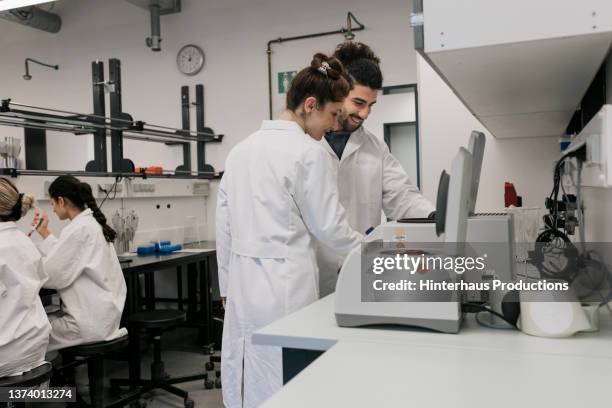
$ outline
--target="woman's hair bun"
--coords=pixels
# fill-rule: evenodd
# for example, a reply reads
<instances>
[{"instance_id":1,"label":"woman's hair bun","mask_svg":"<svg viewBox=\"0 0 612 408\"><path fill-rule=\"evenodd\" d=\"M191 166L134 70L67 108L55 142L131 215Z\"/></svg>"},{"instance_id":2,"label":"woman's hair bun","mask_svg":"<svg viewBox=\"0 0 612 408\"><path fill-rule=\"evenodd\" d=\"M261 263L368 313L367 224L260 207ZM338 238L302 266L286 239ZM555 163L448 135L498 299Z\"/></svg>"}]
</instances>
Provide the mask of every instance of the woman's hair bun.
<instances>
[{"instance_id":1,"label":"woman's hair bun","mask_svg":"<svg viewBox=\"0 0 612 408\"><path fill-rule=\"evenodd\" d=\"M313 57L310 66L318 72L327 77L334 80L338 79L342 75L343 69L341 62L337 58L328 56L322 53L316 53Z\"/></svg>"},{"instance_id":2,"label":"woman's hair bun","mask_svg":"<svg viewBox=\"0 0 612 408\"><path fill-rule=\"evenodd\" d=\"M32 195L28 194L24 194L22 197L21 215L22 217L26 215L28 211L34 207L36 203L36 199Z\"/></svg>"}]
</instances>

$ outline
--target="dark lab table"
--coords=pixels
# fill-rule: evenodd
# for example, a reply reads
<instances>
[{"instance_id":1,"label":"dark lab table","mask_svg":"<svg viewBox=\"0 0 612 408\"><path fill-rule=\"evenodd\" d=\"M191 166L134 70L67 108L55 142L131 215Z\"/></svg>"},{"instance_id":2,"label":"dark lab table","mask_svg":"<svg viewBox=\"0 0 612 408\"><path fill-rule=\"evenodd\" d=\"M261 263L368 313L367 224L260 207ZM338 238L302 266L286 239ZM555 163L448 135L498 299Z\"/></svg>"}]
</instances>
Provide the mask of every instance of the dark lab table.
<instances>
[{"instance_id":1,"label":"dark lab table","mask_svg":"<svg viewBox=\"0 0 612 408\"><path fill-rule=\"evenodd\" d=\"M125 317L140 310L140 294L139 275L144 274L146 310L154 309L156 301L177 302L179 310L183 310L182 271L187 270L188 286L187 284L188 323L199 327L199 341L201 345L209 345L213 343L211 328L213 324L212 309L213 277L216 283L216 245L214 241L203 241L199 243L186 245L184 249L202 249L208 251L195 253L176 253L165 255L156 254L154 255L129 257L130 262L121 262L122 267L126 281L127 294L124 312ZM159 298L155 297L154 273L176 267L177 285L177 299ZM198 280L200 296L198 303L197 290Z\"/></svg>"},{"instance_id":2,"label":"dark lab table","mask_svg":"<svg viewBox=\"0 0 612 408\"><path fill-rule=\"evenodd\" d=\"M187 244L184 249L204 249L208 251L193 253L176 253L165 255L136 256L127 258L132 261L121 263L126 282L127 290L126 301L123 314L124 318L140 310L140 293L139 276L144 273L146 308L150 310L155 308L156 301L177 301L179 310L183 310L182 275L184 267L187 271L188 285L187 304L188 302L187 324L198 327L198 341L200 345L204 345L210 349L213 348L212 330L213 320L212 306L213 270L216 278L216 245L214 241L203 241L196 244ZM177 299L168 299L155 297L154 273L176 267L177 285ZM141 379L140 336L139 330L130 333L129 372L129 378L134 381ZM199 277L200 294L198 310L196 285ZM120 257L120 261L125 258Z\"/></svg>"}]
</instances>

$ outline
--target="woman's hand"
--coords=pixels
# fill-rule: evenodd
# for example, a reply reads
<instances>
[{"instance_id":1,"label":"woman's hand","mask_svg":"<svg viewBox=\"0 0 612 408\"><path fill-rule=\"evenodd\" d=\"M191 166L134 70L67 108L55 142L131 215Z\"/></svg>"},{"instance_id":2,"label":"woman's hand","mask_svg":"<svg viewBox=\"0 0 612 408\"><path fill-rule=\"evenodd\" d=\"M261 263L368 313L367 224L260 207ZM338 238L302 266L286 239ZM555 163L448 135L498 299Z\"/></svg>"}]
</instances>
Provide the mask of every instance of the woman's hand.
<instances>
[{"instance_id":1,"label":"woman's hand","mask_svg":"<svg viewBox=\"0 0 612 408\"><path fill-rule=\"evenodd\" d=\"M43 239L46 239L50 234L48 227L49 222L47 214L43 212L42 214L36 212L32 225L36 227L36 230Z\"/></svg>"},{"instance_id":2,"label":"woman's hand","mask_svg":"<svg viewBox=\"0 0 612 408\"><path fill-rule=\"evenodd\" d=\"M226 310L227 308L227 298L225 297L221 297L223 309Z\"/></svg>"}]
</instances>

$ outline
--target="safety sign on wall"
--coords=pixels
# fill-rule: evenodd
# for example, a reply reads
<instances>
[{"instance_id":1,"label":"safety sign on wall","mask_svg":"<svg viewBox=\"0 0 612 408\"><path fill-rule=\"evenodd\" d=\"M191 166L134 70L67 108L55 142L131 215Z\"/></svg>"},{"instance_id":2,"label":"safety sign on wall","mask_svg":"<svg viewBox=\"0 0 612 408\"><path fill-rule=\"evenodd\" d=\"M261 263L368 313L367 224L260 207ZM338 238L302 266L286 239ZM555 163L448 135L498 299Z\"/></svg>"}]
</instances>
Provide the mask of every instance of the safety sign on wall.
<instances>
[{"instance_id":1,"label":"safety sign on wall","mask_svg":"<svg viewBox=\"0 0 612 408\"><path fill-rule=\"evenodd\" d=\"M284 94L288 91L289 85L297 73L297 71L288 71L286 72L278 72L278 93L280 94Z\"/></svg>"}]
</instances>

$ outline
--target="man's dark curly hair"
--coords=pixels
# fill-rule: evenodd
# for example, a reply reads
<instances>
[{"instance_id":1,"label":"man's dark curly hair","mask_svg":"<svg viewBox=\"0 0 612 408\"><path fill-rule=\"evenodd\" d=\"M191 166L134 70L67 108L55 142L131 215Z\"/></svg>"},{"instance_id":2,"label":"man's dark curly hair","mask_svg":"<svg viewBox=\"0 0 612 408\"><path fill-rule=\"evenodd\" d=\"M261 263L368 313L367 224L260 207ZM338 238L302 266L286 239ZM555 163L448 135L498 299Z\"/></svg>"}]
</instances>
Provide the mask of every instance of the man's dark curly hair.
<instances>
[{"instance_id":1,"label":"man's dark curly hair","mask_svg":"<svg viewBox=\"0 0 612 408\"><path fill-rule=\"evenodd\" d=\"M347 41L337 46L333 56L341 61L345 68L358 84L377 90L382 89L383 77L380 68L380 59L374 53L370 47L360 42L353 42Z\"/></svg>"}]
</instances>

